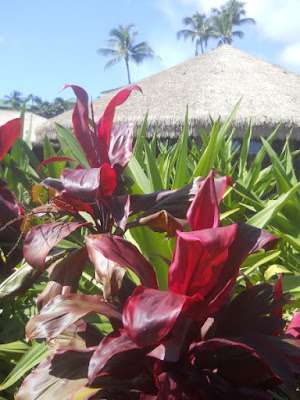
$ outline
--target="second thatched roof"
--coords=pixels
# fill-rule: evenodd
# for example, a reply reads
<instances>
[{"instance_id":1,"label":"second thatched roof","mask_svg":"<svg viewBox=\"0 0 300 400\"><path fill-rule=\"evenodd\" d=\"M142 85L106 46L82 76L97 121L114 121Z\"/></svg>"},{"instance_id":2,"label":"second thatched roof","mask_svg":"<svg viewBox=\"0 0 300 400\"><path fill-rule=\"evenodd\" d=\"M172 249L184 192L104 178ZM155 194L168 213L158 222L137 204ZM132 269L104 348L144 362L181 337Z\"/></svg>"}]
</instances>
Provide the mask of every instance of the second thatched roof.
<instances>
[{"instance_id":1,"label":"second thatched roof","mask_svg":"<svg viewBox=\"0 0 300 400\"><path fill-rule=\"evenodd\" d=\"M135 91L124 104L118 107L115 118L115 122L129 122L134 121L140 126L149 110L147 135L152 135L155 130L160 137L176 138L182 131L186 109L188 105L189 125L189 133L194 136L199 135L200 125L206 130L210 129L210 117L217 119L219 115L223 121L231 112L238 101L242 98L239 108L234 121L237 136L242 136L251 118L254 137L267 136L282 122L279 137L283 138L292 128L294 140L300 141L300 76L243 52L229 45L223 45L166 70L136 82L143 89L143 95ZM37 129L37 140L42 140L45 135L54 141L56 137L54 121L72 130L72 111L68 111L48 121ZM112 91L93 102L96 120L101 115L109 101L118 91Z\"/></svg>"}]
</instances>

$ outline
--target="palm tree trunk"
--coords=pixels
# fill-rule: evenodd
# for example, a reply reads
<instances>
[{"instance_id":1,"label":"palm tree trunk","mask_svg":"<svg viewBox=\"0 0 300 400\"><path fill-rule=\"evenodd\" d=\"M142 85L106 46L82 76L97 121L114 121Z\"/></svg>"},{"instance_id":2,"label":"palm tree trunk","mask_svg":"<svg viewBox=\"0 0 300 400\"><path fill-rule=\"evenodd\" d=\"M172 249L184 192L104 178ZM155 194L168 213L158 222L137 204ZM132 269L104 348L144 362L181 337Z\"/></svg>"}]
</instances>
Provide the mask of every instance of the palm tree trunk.
<instances>
[{"instance_id":1,"label":"palm tree trunk","mask_svg":"<svg viewBox=\"0 0 300 400\"><path fill-rule=\"evenodd\" d=\"M203 47L203 43L202 39L200 39L201 51L203 55L204 50Z\"/></svg>"},{"instance_id":2,"label":"palm tree trunk","mask_svg":"<svg viewBox=\"0 0 300 400\"><path fill-rule=\"evenodd\" d=\"M128 56L125 56L125 60L127 72L128 79L128 83L131 84L130 73L129 69Z\"/></svg>"}]
</instances>

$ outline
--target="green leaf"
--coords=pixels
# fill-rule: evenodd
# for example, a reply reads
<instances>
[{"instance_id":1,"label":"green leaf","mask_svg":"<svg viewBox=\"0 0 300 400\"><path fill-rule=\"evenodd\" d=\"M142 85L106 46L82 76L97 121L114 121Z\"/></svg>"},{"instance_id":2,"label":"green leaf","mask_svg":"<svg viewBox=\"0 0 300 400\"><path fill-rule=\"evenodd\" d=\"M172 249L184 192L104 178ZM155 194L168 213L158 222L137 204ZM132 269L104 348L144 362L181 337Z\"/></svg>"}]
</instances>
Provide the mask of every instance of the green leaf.
<instances>
[{"instance_id":1,"label":"green leaf","mask_svg":"<svg viewBox=\"0 0 300 400\"><path fill-rule=\"evenodd\" d=\"M264 274L266 281L269 281L275 275L279 275L282 273L286 273L290 274L293 273L286 268L282 266L277 264L274 264L267 268L267 269Z\"/></svg>"},{"instance_id":2,"label":"green leaf","mask_svg":"<svg viewBox=\"0 0 300 400\"><path fill-rule=\"evenodd\" d=\"M89 164L82 149L75 136L73 132L68 131L67 129L62 126L58 124L56 124L57 132L57 137L64 152L65 153L71 149L70 157L75 159L76 160L85 168L90 168Z\"/></svg>"},{"instance_id":3,"label":"green leaf","mask_svg":"<svg viewBox=\"0 0 300 400\"><path fill-rule=\"evenodd\" d=\"M10 362L12 360L16 360L20 359L29 348L29 345L21 341L16 341L10 343L0 344L0 359L3 359Z\"/></svg>"},{"instance_id":4,"label":"green leaf","mask_svg":"<svg viewBox=\"0 0 300 400\"><path fill-rule=\"evenodd\" d=\"M132 186L130 195L131 194L141 194L150 193L151 191L151 186L150 182L142 168L134 156L135 155L132 155L129 163L126 167L123 173L124 178L128 181L131 186Z\"/></svg>"},{"instance_id":5,"label":"green leaf","mask_svg":"<svg viewBox=\"0 0 300 400\"><path fill-rule=\"evenodd\" d=\"M266 150L264 146L263 145L255 157L251 165L247 175L245 179L245 182L248 189L251 190L256 182L260 172L263 160L266 154ZM267 140L268 144L272 144L280 128L280 123L269 137Z\"/></svg>"},{"instance_id":6,"label":"green leaf","mask_svg":"<svg viewBox=\"0 0 300 400\"><path fill-rule=\"evenodd\" d=\"M6 389L12 385L16 382L23 376L50 354L48 347L44 342L41 343L35 342L24 355L2 383L0 386L0 391Z\"/></svg>"},{"instance_id":7,"label":"green leaf","mask_svg":"<svg viewBox=\"0 0 300 400\"><path fill-rule=\"evenodd\" d=\"M252 217L247 221L248 224L263 229L279 211L283 208L286 203L300 188L300 181L299 183L283 195L282 195L276 200L271 200L265 208Z\"/></svg>"},{"instance_id":8,"label":"green leaf","mask_svg":"<svg viewBox=\"0 0 300 400\"><path fill-rule=\"evenodd\" d=\"M243 137L243 140L240 154L239 158L238 171L238 177L243 180L246 174L247 161L248 157L250 144L252 133L252 125L251 120L249 124L249 125Z\"/></svg>"},{"instance_id":9,"label":"green leaf","mask_svg":"<svg viewBox=\"0 0 300 400\"><path fill-rule=\"evenodd\" d=\"M162 181L156 162L154 158L151 150L147 142L145 141L144 145L145 153L146 168L148 179L149 177L150 185L150 191L152 192L164 189Z\"/></svg>"},{"instance_id":10,"label":"green leaf","mask_svg":"<svg viewBox=\"0 0 300 400\"><path fill-rule=\"evenodd\" d=\"M143 158L144 150L144 144L146 140L147 123L148 117L148 110L144 119L143 124L140 129L138 133L135 145L133 150L133 154L138 162L142 167L144 164L144 156Z\"/></svg>"},{"instance_id":11,"label":"green leaf","mask_svg":"<svg viewBox=\"0 0 300 400\"><path fill-rule=\"evenodd\" d=\"M185 120L183 132L178 142L178 150L179 156L176 164L176 168L175 173L172 189L176 189L181 187L185 185L186 183L187 162L188 152L188 108L187 108L185 116Z\"/></svg>"}]
</instances>

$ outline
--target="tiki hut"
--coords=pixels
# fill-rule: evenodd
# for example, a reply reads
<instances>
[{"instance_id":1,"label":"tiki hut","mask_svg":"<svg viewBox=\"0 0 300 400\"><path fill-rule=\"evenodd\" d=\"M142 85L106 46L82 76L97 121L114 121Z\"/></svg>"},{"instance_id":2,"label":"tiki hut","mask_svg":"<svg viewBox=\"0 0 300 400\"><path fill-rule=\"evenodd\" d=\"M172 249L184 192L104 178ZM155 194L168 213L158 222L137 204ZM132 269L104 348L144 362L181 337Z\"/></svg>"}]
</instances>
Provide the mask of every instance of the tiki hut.
<instances>
[{"instance_id":1,"label":"tiki hut","mask_svg":"<svg viewBox=\"0 0 300 400\"><path fill-rule=\"evenodd\" d=\"M115 118L116 122L136 121L137 125L142 124L147 111L149 111L147 135L152 135L155 130L160 138L176 138L182 131L185 113L188 105L189 125L189 133L195 137L199 136L200 126L209 132L211 125L211 118L215 120L220 116L222 121L230 114L237 102L241 99L241 103L235 118L236 138L243 136L251 118L253 126L253 137L258 139L262 136L266 137L273 131L278 124L282 123L278 138L283 140L289 131L293 128L293 139L300 142L300 76L277 66L257 58L228 45L223 45L179 64L173 67L136 82L142 88L143 94L135 91L124 104L118 107ZM56 135L54 121L72 130L72 111L68 111L48 121L37 129L37 139L41 141L46 134L51 140L55 140ZM102 97L93 102L96 119L101 115L104 109L117 90L108 92Z\"/></svg>"},{"instance_id":2,"label":"tiki hut","mask_svg":"<svg viewBox=\"0 0 300 400\"><path fill-rule=\"evenodd\" d=\"M24 121L24 125L23 134L25 138L26 138L29 133L31 133L31 141L36 143L37 139L36 134L36 130L39 125L43 125L47 120L46 118L39 116L28 111L25 112ZM14 110L0 109L0 126L13 119L21 117L20 116L20 111Z\"/></svg>"}]
</instances>

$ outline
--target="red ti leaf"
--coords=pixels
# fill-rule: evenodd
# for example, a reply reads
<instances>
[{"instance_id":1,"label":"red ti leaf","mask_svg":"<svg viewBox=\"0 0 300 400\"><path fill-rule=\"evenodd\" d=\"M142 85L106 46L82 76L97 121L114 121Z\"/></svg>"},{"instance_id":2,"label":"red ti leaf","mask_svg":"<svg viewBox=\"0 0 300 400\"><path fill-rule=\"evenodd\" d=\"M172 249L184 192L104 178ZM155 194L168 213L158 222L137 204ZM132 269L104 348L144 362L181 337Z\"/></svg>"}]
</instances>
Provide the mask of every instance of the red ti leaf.
<instances>
[{"instance_id":1,"label":"red ti leaf","mask_svg":"<svg viewBox=\"0 0 300 400\"><path fill-rule=\"evenodd\" d=\"M127 333L123 330L113 332L102 340L98 347L95 351L91 359L89 366L88 372L88 376L90 384L93 382L97 375L106 365L109 360L115 355L121 352L127 352L128 356L130 356L130 351L138 349L138 346L125 334Z\"/></svg>"},{"instance_id":2,"label":"red ti leaf","mask_svg":"<svg viewBox=\"0 0 300 400\"><path fill-rule=\"evenodd\" d=\"M77 199L89 201L95 201L96 193L99 189L100 181L100 168L94 168L90 169L70 170L63 170L61 176L61 180L64 188L69 196Z\"/></svg>"},{"instance_id":3,"label":"red ti leaf","mask_svg":"<svg viewBox=\"0 0 300 400\"><path fill-rule=\"evenodd\" d=\"M21 118L17 118L12 120L1 126L0 127L0 161L2 160L16 139L21 136L22 132L22 120Z\"/></svg>"},{"instance_id":4,"label":"red ti leaf","mask_svg":"<svg viewBox=\"0 0 300 400\"><path fill-rule=\"evenodd\" d=\"M68 351L57 354L51 355L41 362L37 368L24 380L16 396L16 400L28 400L57 399L70 399L72 395L76 393L79 389L83 387L88 383L87 374L88 364L94 349L87 349L80 351Z\"/></svg>"},{"instance_id":5,"label":"red ti leaf","mask_svg":"<svg viewBox=\"0 0 300 400\"><path fill-rule=\"evenodd\" d=\"M92 295L71 294L66 295L58 295L47 303L42 309L39 314L30 319L26 326L26 335L28 339L37 338L54 338L67 329L68 327L79 319L91 313L96 312L101 314L113 321L121 321L121 315L116 307L116 306L104 301L103 296Z\"/></svg>"},{"instance_id":6,"label":"red ti leaf","mask_svg":"<svg viewBox=\"0 0 300 400\"><path fill-rule=\"evenodd\" d=\"M278 239L267 232L244 224L235 224L230 226L187 232L179 232L171 266L169 270L169 290L176 293L184 294L191 297L196 294L200 294L208 304L210 313L217 311L224 302L230 293L235 283L239 268L244 259L250 254L256 251L262 247L266 247L270 248L276 245Z\"/></svg>"},{"instance_id":7,"label":"red ti leaf","mask_svg":"<svg viewBox=\"0 0 300 400\"><path fill-rule=\"evenodd\" d=\"M54 156L50 157L41 162L36 171L40 178L41 176L40 171L41 167L47 164L55 162L72 161L76 162L75 160L69 157L61 156Z\"/></svg>"},{"instance_id":8,"label":"red ti leaf","mask_svg":"<svg viewBox=\"0 0 300 400\"><path fill-rule=\"evenodd\" d=\"M300 339L300 313L297 313L292 319L285 333L286 335L290 335L296 338L296 339Z\"/></svg>"},{"instance_id":9,"label":"red ti leaf","mask_svg":"<svg viewBox=\"0 0 300 400\"><path fill-rule=\"evenodd\" d=\"M89 163L92 168L96 168L100 166L98 152L98 146L97 139L95 133L91 130L89 126L88 103L88 95L85 90L78 86L74 85L65 85L62 90L71 87L73 90L77 98L77 101L75 105L72 118L74 130L75 135L78 142L82 148L87 159Z\"/></svg>"},{"instance_id":10,"label":"red ti leaf","mask_svg":"<svg viewBox=\"0 0 300 400\"><path fill-rule=\"evenodd\" d=\"M218 206L225 192L227 184L232 182L228 176L224 176L220 178L214 179L214 177L217 171L211 171L207 178L200 182L198 191L193 201L188 210L187 215L191 230L197 230L209 228L215 228L220 225L219 212Z\"/></svg>"},{"instance_id":11,"label":"red ti leaf","mask_svg":"<svg viewBox=\"0 0 300 400\"><path fill-rule=\"evenodd\" d=\"M185 305L186 301L186 296L170 292L164 292L157 290L146 288L142 286L138 286L126 303L123 312L123 325L132 341L140 347L156 344L160 342L171 330Z\"/></svg>"},{"instance_id":12,"label":"red ti leaf","mask_svg":"<svg viewBox=\"0 0 300 400\"><path fill-rule=\"evenodd\" d=\"M25 239L23 248L24 256L29 265L30 265L34 268L41 270L45 270L46 266L45 260L48 254L53 247L63 239L75 230L80 227L89 225L89 223L67 222L53 222L55 223L44 224L35 226L30 230Z\"/></svg>"},{"instance_id":13,"label":"red ti leaf","mask_svg":"<svg viewBox=\"0 0 300 400\"><path fill-rule=\"evenodd\" d=\"M54 297L59 294L64 294L75 293L77 290L78 284L88 256L86 247L74 250L65 257L64 259L54 266L49 277L49 280L45 288L42 293L38 296L37 301L37 307L40 311L46 303Z\"/></svg>"},{"instance_id":14,"label":"red ti leaf","mask_svg":"<svg viewBox=\"0 0 300 400\"><path fill-rule=\"evenodd\" d=\"M111 133L113 126L113 121L116 107L120 105L126 101L133 89L142 92L141 88L137 85L132 85L118 92L111 100L107 106L97 125L97 133L98 137L108 150L110 142L111 137Z\"/></svg>"},{"instance_id":15,"label":"red ti leaf","mask_svg":"<svg viewBox=\"0 0 300 400\"><path fill-rule=\"evenodd\" d=\"M117 236L95 235L90 235L85 238L90 257L93 257L93 253L95 250L101 253L106 258L124 267L127 267L133 271L139 278L142 285L151 288L157 289L158 287L155 272L151 265L143 256L135 246L123 238Z\"/></svg>"}]
</instances>

